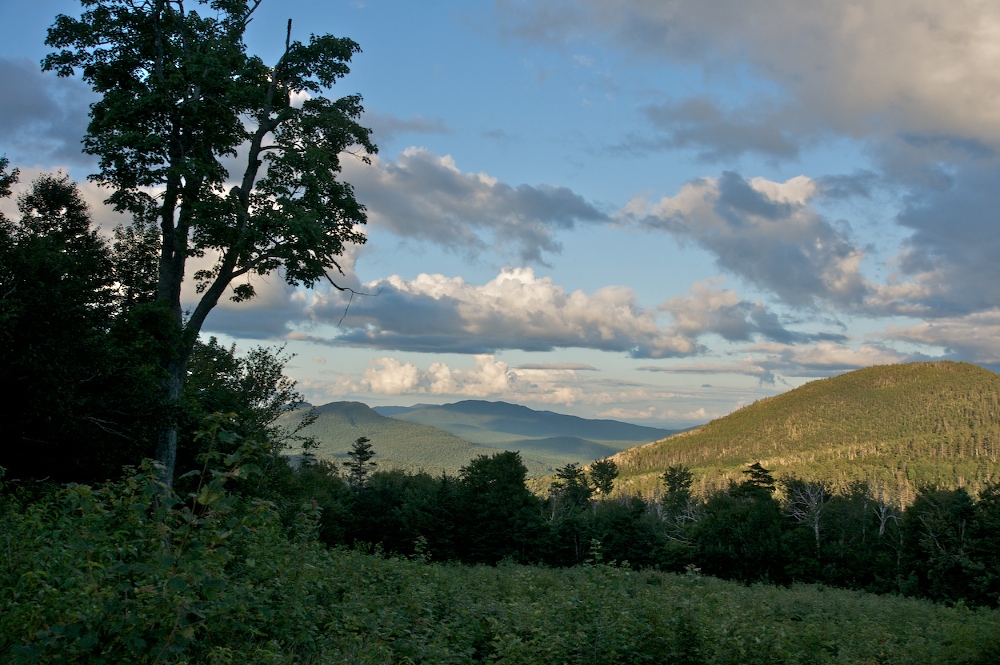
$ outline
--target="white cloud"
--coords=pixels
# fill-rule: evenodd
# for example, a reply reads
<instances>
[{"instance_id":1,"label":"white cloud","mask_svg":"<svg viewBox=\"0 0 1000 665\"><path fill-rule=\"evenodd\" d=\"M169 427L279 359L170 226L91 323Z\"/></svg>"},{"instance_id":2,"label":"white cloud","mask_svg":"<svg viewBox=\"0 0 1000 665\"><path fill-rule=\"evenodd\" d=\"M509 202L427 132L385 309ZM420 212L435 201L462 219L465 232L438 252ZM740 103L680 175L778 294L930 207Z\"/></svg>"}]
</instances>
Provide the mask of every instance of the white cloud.
<instances>
[{"instance_id":1,"label":"white cloud","mask_svg":"<svg viewBox=\"0 0 1000 665\"><path fill-rule=\"evenodd\" d=\"M815 344L776 349L776 353L763 361L775 370L780 370L788 376L812 376L816 371L833 373L877 365L893 364L904 362L909 359L908 355L886 348L869 344L863 344L857 347L829 342L819 342Z\"/></svg>"},{"instance_id":2,"label":"white cloud","mask_svg":"<svg viewBox=\"0 0 1000 665\"><path fill-rule=\"evenodd\" d=\"M561 246L554 236L555 231L572 229L577 223L603 223L609 220L606 214L567 188L548 185L509 185L488 174L460 171L451 155L440 156L424 148L411 147L406 149L395 161L373 158L371 167L348 160L344 163L345 179L354 186L358 200L367 206L370 226L386 228L399 237L430 242L446 248L474 255L489 249L526 261L541 263L543 254L561 251Z\"/></svg>"},{"instance_id":3,"label":"white cloud","mask_svg":"<svg viewBox=\"0 0 1000 665\"><path fill-rule=\"evenodd\" d=\"M838 339L841 335L800 333L786 329L778 316L762 303L740 299L735 291L717 288L721 279L695 284L687 295L675 297L655 309L638 304L636 293L626 287L608 286L589 294L582 291L568 292L548 277L538 277L531 268L505 268L497 277L483 285L468 284L460 278L425 273L410 281L396 275L362 287L369 292L378 292L378 297L355 299L335 339L311 338L324 343L399 350L483 354L505 349L544 351L560 348L586 348L623 353L636 357L675 357L700 353L705 349L698 341L702 335L717 334L730 341L749 341L762 338L781 342ZM342 294L327 291L311 293L304 314L317 323L339 322L347 302ZM295 332L295 339L309 339L304 332ZM546 366L532 369L556 370L560 367Z\"/></svg>"},{"instance_id":4,"label":"white cloud","mask_svg":"<svg viewBox=\"0 0 1000 665\"><path fill-rule=\"evenodd\" d=\"M560 347L584 347L656 357L689 354L699 349L691 337L658 324L658 311L640 306L632 289L610 285L591 294L580 291L568 292L547 277L537 277L531 268L506 268L495 278L484 285L471 285L460 278L423 274L410 281L394 276L366 286L367 291L381 291L377 298L355 299L338 342L379 348L480 353L500 349L549 350ZM332 321L343 311L341 296L317 292L306 312L316 321Z\"/></svg>"},{"instance_id":5,"label":"white cloud","mask_svg":"<svg viewBox=\"0 0 1000 665\"><path fill-rule=\"evenodd\" d=\"M391 357L384 357L372 361L372 366L364 372L364 377L352 388L356 391L387 395L438 395L472 397L506 396L512 394L512 384L517 381L516 374L503 362L490 355L474 356L475 366L470 369L454 369L441 362L432 363L427 369L422 370L412 363L405 363Z\"/></svg>"},{"instance_id":6,"label":"white cloud","mask_svg":"<svg viewBox=\"0 0 1000 665\"><path fill-rule=\"evenodd\" d=\"M836 228L808 204L818 189L810 178L799 176L782 183L756 178L749 181L734 173L727 172L717 179L701 179L688 183L673 197L665 197L655 203L634 200L623 209L622 218L636 220L643 227L666 231L682 242L692 241L715 255L718 266L776 294L792 306L814 306L824 302L846 307L859 306L869 288L859 269L865 255L844 230Z\"/></svg>"},{"instance_id":7,"label":"white cloud","mask_svg":"<svg viewBox=\"0 0 1000 665\"><path fill-rule=\"evenodd\" d=\"M414 364L404 363L396 359L386 357L373 362L375 366L365 371L364 378L360 384L362 389L381 394L396 395L417 392L421 382L421 374Z\"/></svg>"},{"instance_id":8,"label":"white cloud","mask_svg":"<svg viewBox=\"0 0 1000 665\"><path fill-rule=\"evenodd\" d=\"M880 336L888 340L901 341L942 348L954 358L983 364L1000 365L1000 309L994 308L985 311L973 313L965 316L925 321L908 326L889 326Z\"/></svg>"}]
</instances>

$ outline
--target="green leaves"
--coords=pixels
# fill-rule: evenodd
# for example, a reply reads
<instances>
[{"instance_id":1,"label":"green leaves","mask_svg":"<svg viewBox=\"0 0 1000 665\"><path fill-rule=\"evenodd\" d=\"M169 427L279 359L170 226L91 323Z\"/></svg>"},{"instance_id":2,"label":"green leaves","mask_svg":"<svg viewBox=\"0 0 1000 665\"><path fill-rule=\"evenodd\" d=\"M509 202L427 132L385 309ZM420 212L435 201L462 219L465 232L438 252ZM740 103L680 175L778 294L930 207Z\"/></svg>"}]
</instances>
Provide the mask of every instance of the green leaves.
<instances>
[{"instance_id":1,"label":"green leaves","mask_svg":"<svg viewBox=\"0 0 1000 665\"><path fill-rule=\"evenodd\" d=\"M349 71L348 63L360 47L350 39L311 35L308 44L291 40L291 21L285 52L272 67L247 52L243 37L258 0L201 0L187 4L174 0L84 0L85 11L78 20L60 15L50 29L46 44L57 49L43 60L42 67L67 77L78 72L101 97L93 106L83 148L100 159L100 171L91 178L112 190L108 202L133 216L138 228L130 242L155 225L159 233L155 296L174 316L167 326L180 332L172 357L163 361L162 393L176 408L186 376L186 364L205 319L232 284L232 299L239 302L255 297L253 286L239 277L270 274L279 268L288 284L312 286L336 268L347 243L364 243L365 212L349 185L339 181L341 152L352 151L366 161L376 150L368 130L358 123L363 108L356 94L332 101L322 94ZM214 257L215 265L193 273L200 300L187 317L179 300L188 257ZM178 423L167 418L162 427L157 455L164 464L165 481L173 481ZM145 270L130 272L137 288L147 289ZM291 104L294 92L306 92L311 97L298 106ZM228 165L239 164L231 175Z\"/></svg>"}]
</instances>

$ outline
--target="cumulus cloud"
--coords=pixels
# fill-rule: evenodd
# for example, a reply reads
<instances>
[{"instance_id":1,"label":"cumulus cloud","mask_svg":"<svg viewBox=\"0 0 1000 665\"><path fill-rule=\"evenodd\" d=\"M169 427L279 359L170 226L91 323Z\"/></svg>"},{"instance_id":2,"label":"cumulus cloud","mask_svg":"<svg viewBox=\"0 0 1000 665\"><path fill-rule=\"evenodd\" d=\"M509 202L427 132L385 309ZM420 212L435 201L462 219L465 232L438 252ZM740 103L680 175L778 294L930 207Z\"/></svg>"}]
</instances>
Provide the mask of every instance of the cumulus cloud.
<instances>
[{"instance_id":1,"label":"cumulus cloud","mask_svg":"<svg viewBox=\"0 0 1000 665\"><path fill-rule=\"evenodd\" d=\"M962 316L925 321L907 326L890 326L879 336L885 339L914 343L927 346L943 348L948 357L992 366L1000 365L1000 309L991 309Z\"/></svg>"},{"instance_id":2,"label":"cumulus cloud","mask_svg":"<svg viewBox=\"0 0 1000 665\"><path fill-rule=\"evenodd\" d=\"M675 320L674 327L677 331L694 336L714 332L730 342L747 341L759 336L774 341L788 343L802 342L818 338L842 338L842 335L828 333L808 334L791 331L784 326L778 315L761 302L741 299L734 290L717 288L722 279L714 279L694 284L688 294L670 299L661 307L672 314Z\"/></svg>"},{"instance_id":3,"label":"cumulus cloud","mask_svg":"<svg viewBox=\"0 0 1000 665\"><path fill-rule=\"evenodd\" d=\"M1000 239L997 233L996 193L1000 187L1000 164L993 160L961 164L953 167L949 177L935 187L915 188L907 198L896 220L905 228L912 230L898 261L898 267L917 287L905 302L919 306L923 316L952 316L993 308L1000 299Z\"/></svg>"},{"instance_id":4,"label":"cumulus cloud","mask_svg":"<svg viewBox=\"0 0 1000 665\"><path fill-rule=\"evenodd\" d=\"M537 277L531 268L506 268L492 281L480 286L468 284L462 278L423 274L410 281L394 276L365 287L370 291L380 291L378 298L356 299L336 343L399 350L487 353L502 349L542 351L568 347L581 347L626 353L644 358L691 354L699 348L690 337L658 324L658 311L640 306L633 290L612 285L592 293L569 292L546 277ZM315 320L330 321L342 311L342 299L336 295L317 293L306 312Z\"/></svg>"},{"instance_id":5,"label":"cumulus cloud","mask_svg":"<svg viewBox=\"0 0 1000 665\"><path fill-rule=\"evenodd\" d=\"M803 175L781 183L759 178L747 180L735 173L726 172L720 178L696 180L684 186L678 194L653 203L638 198L629 203L620 215L646 228L666 231L682 242L693 242L713 254L719 267L775 294L792 306L809 306L830 303L846 307L859 305L868 288L859 269L865 252L854 243L845 230L835 227L808 204L817 193L817 184Z\"/></svg>"},{"instance_id":6,"label":"cumulus cloud","mask_svg":"<svg viewBox=\"0 0 1000 665\"><path fill-rule=\"evenodd\" d=\"M568 188L546 185L508 185L486 174L462 172L450 156L441 156L422 148L410 148L405 150L395 161L374 159L371 167L347 161L345 165L345 179L354 186L358 199L368 207L370 225L387 229L399 237L425 241L473 256L491 248L528 262L543 263L543 253L556 253L562 248L554 236L555 231L572 229L577 223L605 223L609 216Z\"/></svg>"},{"instance_id":7,"label":"cumulus cloud","mask_svg":"<svg viewBox=\"0 0 1000 665\"><path fill-rule=\"evenodd\" d=\"M512 383L517 382L517 377L504 362L498 361L492 355L479 355L474 357L475 365L472 369L453 369L445 363L435 362L426 369L419 369L413 364L386 357L375 360L356 386L357 390L387 395L418 394L481 397L504 395L510 393Z\"/></svg>"},{"instance_id":8,"label":"cumulus cloud","mask_svg":"<svg viewBox=\"0 0 1000 665\"><path fill-rule=\"evenodd\" d=\"M695 284L688 293L651 308L640 305L632 289L610 285L591 294L580 291L568 292L547 277L538 277L531 268L505 268L496 278L483 285L469 284L457 277L423 274L411 281L394 276L363 287L379 293L378 297L355 299L338 335L327 340L295 331L294 339L309 339L329 344L412 351L483 354L505 349L547 351L559 348L584 348L623 353L639 358L679 357L701 353L704 349L698 338L714 333L730 341L770 340L791 343L843 337L834 333L808 334L787 329L779 316L762 303L741 299L733 290L720 288L718 279ZM310 320L317 323L340 321L346 304L342 293L314 292L303 311ZM595 369L590 367L543 364L520 368L541 371Z\"/></svg>"},{"instance_id":9,"label":"cumulus cloud","mask_svg":"<svg viewBox=\"0 0 1000 665\"><path fill-rule=\"evenodd\" d=\"M703 67L707 72L738 71L749 64L751 72L774 86L817 125L855 136L871 133L912 132L1000 141L1000 6L987 0L959 0L945 4L937 0L865 0L849 3L834 1L791 3L768 0L726 0L710 3L585 0L554 2L499 2L499 13L509 32L547 44L603 38L643 56Z\"/></svg>"},{"instance_id":10,"label":"cumulus cloud","mask_svg":"<svg viewBox=\"0 0 1000 665\"><path fill-rule=\"evenodd\" d=\"M303 335L294 333L291 329L294 325L308 319L306 310L315 297L337 298L325 292L331 288L320 282L320 290L309 291L289 285L284 278L284 271L280 268L265 276L250 274L243 276L227 288L219 302L205 321L204 330L210 333L221 333L240 338L259 340L270 339L304 339ZM347 274L336 278L338 285L363 293L354 269L361 247L349 244L337 261ZM199 270L210 270L217 264L219 253L207 250L203 256L189 258L187 272L193 274ZM186 308L194 308L202 297L195 290L196 283L189 279L183 285L181 303ZM247 282L255 289L255 297L248 301L232 302L233 287ZM339 300L340 314L332 322L336 323L348 310L348 299ZM337 313L331 309L331 318Z\"/></svg>"}]
</instances>

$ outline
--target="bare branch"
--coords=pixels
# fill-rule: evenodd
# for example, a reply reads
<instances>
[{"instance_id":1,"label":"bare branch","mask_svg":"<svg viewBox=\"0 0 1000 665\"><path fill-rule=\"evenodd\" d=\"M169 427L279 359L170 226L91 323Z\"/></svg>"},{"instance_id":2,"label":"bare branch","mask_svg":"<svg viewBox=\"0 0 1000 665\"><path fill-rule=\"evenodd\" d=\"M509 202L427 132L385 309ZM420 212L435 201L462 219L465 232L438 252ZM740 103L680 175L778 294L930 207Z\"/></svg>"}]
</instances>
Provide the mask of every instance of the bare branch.
<instances>
[{"instance_id":1,"label":"bare branch","mask_svg":"<svg viewBox=\"0 0 1000 665\"><path fill-rule=\"evenodd\" d=\"M340 320L338 321L337 328L341 325L349 310L355 295L363 296L376 297L380 295L382 291L381 287L375 294L360 292L348 287L343 287L334 282L332 278L327 273L325 276L331 285L338 290L342 292L349 292L350 294L349 301Z\"/></svg>"}]
</instances>

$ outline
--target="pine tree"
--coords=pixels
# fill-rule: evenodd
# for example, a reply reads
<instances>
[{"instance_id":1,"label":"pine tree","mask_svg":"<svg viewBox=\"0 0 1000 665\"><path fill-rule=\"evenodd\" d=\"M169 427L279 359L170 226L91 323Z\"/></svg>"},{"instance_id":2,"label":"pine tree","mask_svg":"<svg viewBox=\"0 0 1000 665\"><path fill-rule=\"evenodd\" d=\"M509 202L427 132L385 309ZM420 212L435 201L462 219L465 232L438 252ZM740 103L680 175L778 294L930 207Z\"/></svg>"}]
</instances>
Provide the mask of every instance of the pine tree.
<instances>
[{"instance_id":1,"label":"pine tree","mask_svg":"<svg viewBox=\"0 0 1000 665\"><path fill-rule=\"evenodd\" d=\"M351 487L357 490L365 486L369 475L377 464L371 460L376 454L373 450L370 441L367 437L362 436L355 441L348 453L350 459L342 463L348 472L348 481Z\"/></svg>"}]
</instances>

